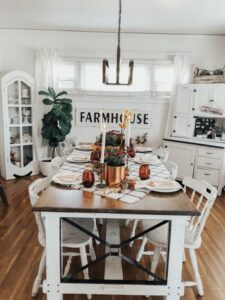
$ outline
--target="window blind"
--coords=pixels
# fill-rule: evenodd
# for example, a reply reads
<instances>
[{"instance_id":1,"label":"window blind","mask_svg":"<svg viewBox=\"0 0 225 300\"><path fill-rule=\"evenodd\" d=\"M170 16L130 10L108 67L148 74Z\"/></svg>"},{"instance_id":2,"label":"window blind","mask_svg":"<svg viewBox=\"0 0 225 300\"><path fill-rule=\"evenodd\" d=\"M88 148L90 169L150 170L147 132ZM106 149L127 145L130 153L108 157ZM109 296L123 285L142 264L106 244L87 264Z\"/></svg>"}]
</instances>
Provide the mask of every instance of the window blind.
<instances>
[{"instance_id":1,"label":"window blind","mask_svg":"<svg viewBox=\"0 0 225 300\"><path fill-rule=\"evenodd\" d=\"M174 67L169 61L157 61L143 62L135 61L133 77L133 84L129 86L113 86L102 84L102 61L89 61L81 60L83 61L73 60L69 60L63 59L60 64L58 70L58 85L59 89L88 91L103 92L126 92L131 93L138 92L171 92L172 86ZM128 79L128 62L121 63L120 78L120 82L126 83ZM109 62L109 82L115 82L116 72L116 66L114 62Z\"/></svg>"}]
</instances>

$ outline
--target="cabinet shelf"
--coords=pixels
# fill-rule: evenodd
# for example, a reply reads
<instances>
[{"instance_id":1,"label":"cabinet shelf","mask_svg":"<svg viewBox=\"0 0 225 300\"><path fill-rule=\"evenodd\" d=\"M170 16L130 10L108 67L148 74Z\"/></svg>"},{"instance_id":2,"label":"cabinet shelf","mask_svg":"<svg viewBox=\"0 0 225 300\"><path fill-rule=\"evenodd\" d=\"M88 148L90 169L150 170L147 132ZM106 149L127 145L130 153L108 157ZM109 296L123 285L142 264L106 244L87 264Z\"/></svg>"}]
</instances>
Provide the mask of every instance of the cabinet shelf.
<instances>
[{"instance_id":1,"label":"cabinet shelf","mask_svg":"<svg viewBox=\"0 0 225 300\"><path fill-rule=\"evenodd\" d=\"M17 143L13 144L10 144L10 147L14 147L23 146L31 146L34 144L32 143Z\"/></svg>"},{"instance_id":2,"label":"cabinet shelf","mask_svg":"<svg viewBox=\"0 0 225 300\"><path fill-rule=\"evenodd\" d=\"M20 124L9 124L9 127L13 127L11 128L16 127L20 127Z\"/></svg>"},{"instance_id":3,"label":"cabinet shelf","mask_svg":"<svg viewBox=\"0 0 225 300\"><path fill-rule=\"evenodd\" d=\"M194 114L193 117L196 118L207 118L214 119L216 118L221 119L225 119L225 116L223 115L210 114L206 114L202 113L200 114Z\"/></svg>"},{"instance_id":4,"label":"cabinet shelf","mask_svg":"<svg viewBox=\"0 0 225 300\"><path fill-rule=\"evenodd\" d=\"M8 107L15 108L19 108L21 106L18 104L9 104Z\"/></svg>"}]
</instances>

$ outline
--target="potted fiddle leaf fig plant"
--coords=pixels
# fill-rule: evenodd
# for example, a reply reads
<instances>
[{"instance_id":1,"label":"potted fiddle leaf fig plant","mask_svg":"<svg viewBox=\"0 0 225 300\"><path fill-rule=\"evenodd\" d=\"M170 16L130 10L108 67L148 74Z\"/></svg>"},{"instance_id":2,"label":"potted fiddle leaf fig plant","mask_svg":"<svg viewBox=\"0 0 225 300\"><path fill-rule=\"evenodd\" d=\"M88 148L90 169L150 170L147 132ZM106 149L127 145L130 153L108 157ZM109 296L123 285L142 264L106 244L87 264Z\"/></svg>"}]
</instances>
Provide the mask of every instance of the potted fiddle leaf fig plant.
<instances>
[{"instance_id":1,"label":"potted fiddle leaf fig plant","mask_svg":"<svg viewBox=\"0 0 225 300\"><path fill-rule=\"evenodd\" d=\"M63 142L69 133L71 129L72 123L72 100L64 96L68 94L65 90L58 93L51 87L48 87L48 91L39 91L39 95L43 96L43 103L52 108L48 112L44 114L42 121L43 125L41 133L44 139L48 140L48 144L52 149L52 159L55 155L56 148L59 144L59 142ZM45 175L43 171L42 164L41 164L42 174ZM51 158L47 163L51 164ZM46 176L51 175L47 172L48 173ZM46 162L45 160L40 163ZM49 169L49 167L46 168Z\"/></svg>"}]
</instances>

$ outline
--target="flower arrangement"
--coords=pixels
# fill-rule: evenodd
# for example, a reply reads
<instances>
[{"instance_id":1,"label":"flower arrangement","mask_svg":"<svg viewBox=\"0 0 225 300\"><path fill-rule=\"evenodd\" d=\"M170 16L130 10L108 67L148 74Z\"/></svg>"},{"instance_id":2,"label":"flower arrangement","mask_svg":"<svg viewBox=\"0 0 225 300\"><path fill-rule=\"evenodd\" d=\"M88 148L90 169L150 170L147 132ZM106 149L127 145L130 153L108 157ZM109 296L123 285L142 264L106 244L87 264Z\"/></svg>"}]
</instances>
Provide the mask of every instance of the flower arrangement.
<instances>
[{"instance_id":1,"label":"flower arrangement","mask_svg":"<svg viewBox=\"0 0 225 300\"><path fill-rule=\"evenodd\" d=\"M105 146L108 147L108 146L115 147L119 147L121 144L124 137L124 135L119 131L114 130L106 132L106 139ZM97 145L101 145L102 141L102 134L101 134L97 142Z\"/></svg>"},{"instance_id":2,"label":"flower arrangement","mask_svg":"<svg viewBox=\"0 0 225 300\"><path fill-rule=\"evenodd\" d=\"M119 166L123 166L125 163L126 153L119 147L106 147L105 156L105 161L108 166L115 166L115 167Z\"/></svg>"},{"instance_id":3,"label":"flower arrangement","mask_svg":"<svg viewBox=\"0 0 225 300\"><path fill-rule=\"evenodd\" d=\"M124 135L119 131L113 130L106 132L105 149L105 163L110 166L123 166L125 162L125 158L126 154L124 151L124 147L125 139ZM93 157L97 158L97 153L101 153L100 152L102 141L102 133L97 140L95 144L94 150ZM99 159L98 160L100 159L100 155L98 155Z\"/></svg>"}]
</instances>

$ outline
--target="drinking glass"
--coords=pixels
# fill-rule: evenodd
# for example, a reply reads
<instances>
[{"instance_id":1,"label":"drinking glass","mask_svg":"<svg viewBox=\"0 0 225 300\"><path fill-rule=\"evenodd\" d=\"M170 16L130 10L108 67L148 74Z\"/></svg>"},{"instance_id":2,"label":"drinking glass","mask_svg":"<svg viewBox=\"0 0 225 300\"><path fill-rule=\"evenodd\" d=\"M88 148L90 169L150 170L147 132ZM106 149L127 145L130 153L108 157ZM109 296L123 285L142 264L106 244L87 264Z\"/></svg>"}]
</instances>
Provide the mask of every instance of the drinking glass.
<instances>
[{"instance_id":1,"label":"drinking glass","mask_svg":"<svg viewBox=\"0 0 225 300\"><path fill-rule=\"evenodd\" d=\"M140 167L139 172L139 176L141 180L144 180L149 179L150 175L150 169L148 164L142 164Z\"/></svg>"},{"instance_id":2,"label":"drinking glass","mask_svg":"<svg viewBox=\"0 0 225 300\"><path fill-rule=\"evenodd\" d=\"M95 178L93 170L89 168L90 169L86 169L83 171L82 180L84 187L89 188L91 188L93 185L95 181Z\"/></svg>"}]
</instances>

